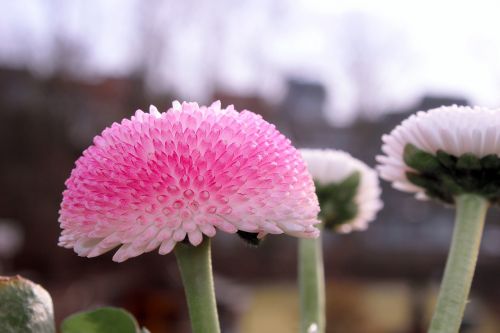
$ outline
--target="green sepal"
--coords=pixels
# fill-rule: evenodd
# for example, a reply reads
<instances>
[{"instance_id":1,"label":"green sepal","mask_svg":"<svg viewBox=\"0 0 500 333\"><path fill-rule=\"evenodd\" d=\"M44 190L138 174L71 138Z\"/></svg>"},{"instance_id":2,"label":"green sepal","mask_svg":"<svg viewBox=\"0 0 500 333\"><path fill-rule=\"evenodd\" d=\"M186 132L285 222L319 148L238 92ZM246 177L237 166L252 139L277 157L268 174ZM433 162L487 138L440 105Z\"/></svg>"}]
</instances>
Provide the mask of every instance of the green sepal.
<instances>
[{"instance_id":1,"label":"green sepal","mask_svg":"<svg viewBox=\"0 0 500 333\"><path fill-rule=\"evenodd\" d=\"M491 154L483 157L480 161L482 167L486 169L500 169L500 158L497 156L493 154Z\"/></svg>"},{"instance_id":2,"label":"green sepal","mask_svg":"<svg viewBox=\"0 0 500 333\"><path fill-rule=\"evenodd\" d=\"M356 195L360 182L361 177L360 172L354 172L341 182L337 186L339 191L336 194L340 200L345 201L352 201Z\"/></svg>"},{"instance_id":3,"label":"green sepal","mask_svg":"<svg viewBox=\"0 0 500 333\"><path fill-rule=\"evenodd\" d=\"M47 291L39 285L32 282L19 276L9 277L0 277L0 332L5 333L55 333L55 328L52 299Z\"/></svg>"},{"instance_id":4,"label":"green sepal","mask_svg":"<svg viewBox=\"0 0 500 333\"><path fill-rule=\"evenodd\" d=\"M457 158L441 150L438 150L436 153L436 157L440 164L449 169L452 169L456 167L457 159Z\"/></svg>"},{"instance_id":5,"label":"green sepal","mask_svg":"<svg viewBox=\"0 0 500 333\"><path fill-rule=\"evenodd\" d=\"M443 190L448 188L448 192L451 192L455 196L463 193L463 188L457 183L455 179L447 174L441 174L440 177L442 185Z\"/></svg>"},{"instance_id":6,"label":"green sepal","mask_svg":"<svg viewBox=\"0 0 500 333\"><path fill-rule=\"evenodd\" d=\"M442 185L442 180L429 175L418 174L413 172L407 172L406 175L407 179L413 184L417 186L425 189L425 193L430 197L436 198L444 202L449 203L453 203L454 201L453 196L449 194L446 190Z\"/></svg>"},{"instance_id":7,"label":"green sepal","mask_svg":"<svg viewBox=\"0 0 500 333\"><path fill-rule=\"evenodd\" d=\"M123 309L111 307L103 307L95 310L78 313L70 316L64 320L61 326L61 332L64 333L140 333L147 332L147 330L141 329L132 315Z\"/></svg>"},{"instance_id":8,"label":"green sepal","mask_svg":"<svg viewBox=\"0 0 500 333\"><path fill-rule=\"evenodd\" d=\"M470 153L465 153L459 157L457 162L456 165L457 169L468 170L480 170L481 168L481 163L479 158L474 155Z\"/></svg>"},{"instance_id":9,"label":"green sepal","mask_svg":"<svg viewBox=\"0 0 500 333\"><path fill-rule=\"evenodd\" d=\"M316 183L316 191L321 209L320 210L319 218L324 221L325 229L332 229L353 219L358 214L358 207L354 200L361 180L361 172L355 171L340 182L323 185Z\"/></svg>"},{"instance_id":10,"label":"green sepal","mask_svg":"<svg viewBox=\"0 0 500 333\"><path fill-rule=\"evenodd\" d=\"M457 157L440 150L436 152L435 160L439 163L439 166L435 166L431 154L423 151L408 143L405 147L405 162L416 171L406 172L407 179L413 184L424 189L426 193L429 197L438 199L447 203L454 203L454 197L467 193L471 193L478 194L486 198L492 203L500 203L500 158L494 154L487 155L481 158L469 153L463 154Z\"/></svg>"},{"instance_id":11,"label":"green sepal","mask_svg":"<svg viewBox=\"0 0 500 333\"><path fill-rule=\"evenodd\" d=\"M409 181L413 184L419 187L426 188L433 186L432 181L422 175L412 172L406 172L406 176Z\"/></svg>"},{"instance_id":12,"label":"green sepal","mask_svg":"<svg viewBox=\"0 0 500 333\"><path fill-rule=\"evenodd\" d=\"M421 172L434 172L441 169L441 166L437 158L433 155L429 153L419 149L415 146L411 144L407 144L404 149L403 158L405 163L412 168L417 170Z\"/></svg>"}]
</instances>

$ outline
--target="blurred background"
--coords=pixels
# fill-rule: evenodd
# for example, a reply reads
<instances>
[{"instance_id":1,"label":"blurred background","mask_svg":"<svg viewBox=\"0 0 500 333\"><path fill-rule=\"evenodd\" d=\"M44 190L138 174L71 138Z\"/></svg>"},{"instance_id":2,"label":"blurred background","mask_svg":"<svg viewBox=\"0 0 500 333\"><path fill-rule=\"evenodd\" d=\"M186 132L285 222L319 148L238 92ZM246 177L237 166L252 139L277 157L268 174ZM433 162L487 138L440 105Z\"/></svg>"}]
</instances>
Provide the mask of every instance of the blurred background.
<instances>
[{"instance_id":1,"label":"blurred background","mask_svg":"<svg viewBox=\"0 0 500 333\"><path fill-rule=\"evenodd\" d=\"M56 246L59 233L58 214L64 183L80 154L105 127L153 104L165 111L174 99L211 103L214 99L262 114L300 147L328 147L346 150L373 166L381 145L381 137L413 112L446 104L496 106L500 105L500 26L498 1L414 1L410 2L326 0L165 0L16 0L0 0L0 275L21 274L45 286L53 295L57 321L73 312L107 304L126 307L152 332L190 332L183 291L173 255L159 256L155 251L116 265L109 254L90 260ZM367 333L425 333L451 237L453 212L433 202L420 202L383 184L385 207L366 232L343 235L326 235L324 243L328 301L328 332ZM260 248L249 248L234 236L218 234L213 243L214 274L224 333L295 332L298 328L298 295L296 289L296 240L285 236L269 236ZM489 214L476 275L462 333L500 333L500 225L496 222L498 215L493 211Z\"/></svg>"}]
</instances>

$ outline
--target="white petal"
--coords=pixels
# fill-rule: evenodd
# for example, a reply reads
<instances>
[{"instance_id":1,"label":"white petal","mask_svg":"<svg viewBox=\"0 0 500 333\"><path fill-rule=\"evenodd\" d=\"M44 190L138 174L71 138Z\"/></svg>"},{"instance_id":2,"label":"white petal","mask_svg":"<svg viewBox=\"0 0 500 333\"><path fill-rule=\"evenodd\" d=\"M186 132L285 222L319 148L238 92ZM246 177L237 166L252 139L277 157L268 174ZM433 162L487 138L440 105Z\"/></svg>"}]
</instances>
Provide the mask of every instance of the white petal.
<instances>
[{"instance_id":1,"label":"white petal","mask_svg":"<svg viewBox=\"0 0 500 333\"><path fill-rule=\"evenodd\" d=\"M173 100L172 107L173 109L178 111L182 110L182 106L180 102L176 100L174 102Z\"/></svg>"},{"instance_id":2,"label":"white petal","mask_svg":"<svg viewBox=\"0 0 500 333\"><path fill-rule=\"evenodd\" d=\"M155 107L157 106L151 105L150 105L149 109L149 113L155 117L160 119L161 115L157 108Z\"/></svg>"}]
</instances>

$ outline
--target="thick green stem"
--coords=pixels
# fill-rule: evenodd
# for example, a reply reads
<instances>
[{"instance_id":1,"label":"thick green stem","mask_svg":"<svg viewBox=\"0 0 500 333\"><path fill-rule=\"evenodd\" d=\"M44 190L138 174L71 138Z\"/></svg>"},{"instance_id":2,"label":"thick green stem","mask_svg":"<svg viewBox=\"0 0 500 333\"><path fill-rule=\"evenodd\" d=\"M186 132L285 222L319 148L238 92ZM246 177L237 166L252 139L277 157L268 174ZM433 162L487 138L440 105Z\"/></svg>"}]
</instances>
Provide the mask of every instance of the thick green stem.
<instances>
[{"instance_id":1,"label":"thick green stem","mask_svg":"<svg viewBox=\"0 0 500 333\"><path fill-rule=\"evenodd\" d=\"M187 300L193 333L220 333L213 282L211 260L210 239L206 238L199 246L195 246L178 243L175 248L175 252L183 283Z\"/></svg>"},{"instance_id":2,"label":"thick green stem","mask_svg":"<svg viewBox=\"0 0 500 333\"><path fill-rule=\"evenodd\" d=\"M489 204L487 200L480 196L472 194L464 194L455 198L457 209L453 237L450 249L434 315L428 333L458 333L461 324L476 265L483 230L485 217Z\"/></svg>"},{"instance_id":3,"label":"thick green stem","mask_svg":"<svg viewBox=\"0 0 500 333\"><path fill-rule=\"evenodd\" d=\"M299 264L300 306L300 333L325 333L325 286L321 235L316 239L299 239Z\"/></svg>"}]
</instances>

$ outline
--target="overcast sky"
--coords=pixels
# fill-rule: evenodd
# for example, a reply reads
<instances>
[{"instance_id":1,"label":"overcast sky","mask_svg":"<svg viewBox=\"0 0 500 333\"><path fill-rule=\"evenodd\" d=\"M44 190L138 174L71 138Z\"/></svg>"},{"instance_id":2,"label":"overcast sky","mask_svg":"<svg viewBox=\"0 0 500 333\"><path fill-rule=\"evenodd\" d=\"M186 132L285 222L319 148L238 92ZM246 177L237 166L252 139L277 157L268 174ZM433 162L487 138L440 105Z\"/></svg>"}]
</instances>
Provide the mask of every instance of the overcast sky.
<instances>
[{"instance_id":1,"label":"overcast sky","mask_svg":"<svg viewBox=\"0 0 500 333\"><path fill-rule=\"evenodd\" d=\"M330 97L325 112L329 119L338 124L348 123L360 109L368 108L373 113L410 106L426 93L467 96L473 103L489 106L500 106L500 22L497 18L500 6L496 1L408 1L298 0L188 0L180 1L98 0L0 0L0 63L11 66L26 66L41 74L49 74L58 63L54 53L55 40L62 40L82 51L67 67L77 75L87 77L127 74L141 65L147 64L149 86L158 93L171 88L182 98L207 102L216 87L243 94L258 94L273 102L282 98L288 76L324 83Z\"/></svg>"}]
</instances>

